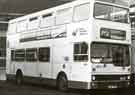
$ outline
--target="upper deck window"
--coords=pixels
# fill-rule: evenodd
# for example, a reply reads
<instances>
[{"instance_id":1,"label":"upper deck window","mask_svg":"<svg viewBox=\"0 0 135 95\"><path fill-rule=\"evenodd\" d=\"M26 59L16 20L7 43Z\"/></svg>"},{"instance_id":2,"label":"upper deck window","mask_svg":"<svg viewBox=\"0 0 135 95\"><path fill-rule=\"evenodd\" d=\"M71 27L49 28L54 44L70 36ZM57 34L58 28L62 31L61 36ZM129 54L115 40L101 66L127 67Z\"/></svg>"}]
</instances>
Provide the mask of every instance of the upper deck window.
<instances>
[{"instance_id":1,"label":"upper deck window","mask_svg":"<svg viewBox=\"0 0 135 95\"><path fill-rule=\"evenodd\" d=\"M41 22L40 21L40 26L41 28L54 26L55 22L55 17L54 19L53 13L50 13L42 15Z\"/></svg>"},{"instance_id":2,"label":"upper deck window","mask_svg":"<svg viewBox=\"0 0 135 95\"><path fill-rule=\"evenodd\" d=\"M90 4L88 3L84 4L83 4L75 7L74 9L74 13L73 20L76 21L80 21L88 19L90 15Z\"/></svg>"},{"instance_id":3,"label":"upper deck window","mask_svg":"<svg viewBox=\"0 0 135 95\"><path fill-rule=\"evenodd\" d=\"M34 18L30 18L30 21L33 21L39 19L36 17L32 17Z\"/></svg>"},{"instance_id":4,"label":"upper deck window","mask_svg":"<svg viewBox=\"0 0 135 95\"><path fill-rule=\"evenodd\" d=\"M111 21L124 23L128 23L128 9L115 6L105 4L99 3L95 3L94 16L95 18L105 20Z\"/></svg>"},{"instance_id":5,"label":"upper deck window","mask_svg":"<svg viewBox=\"0 0 135 95\"><path fill-rule=\"evenodd\" d=\"M39 24L39 22L38 17L33 17L29 19L28 28L30 30L38 28Z\"/></svg>"},{"instance_id":6,"label":"upper deck window","mask_svg":"<svg viewBox=\"0 0 135 95\"><path fill-rule=\"evenodd\" d=\"M52 13L48 13L50 14L46 14L42 16L44 18L52 16Z\"/></svg>"},{"instance_id":7,"label":"upper deck window","mask_svg":"<svg viewBox=\"0 0 135 95\"><path fill-rule=\"evenodd\" d=\"M97 0L95 1L100 1L105 2L112 3L124 6L128 7L129 5L129 0Z\"/></svg>"},{"instance_id":8,"label":"upper deck window","mask_svg":"<svg viewBox=\"0 0 135 95\"><path fill-rule=\"evenodd\" d=\"M23 21L19 21L17 24L17 32L22 32L26 31L27 27L27 20L21 20Z\"/></svg>"},{"instance_id":9,"label":"upper deck window","mask_svg":"<svg viewBox=\"0 0 135 95\"><path fill-rule=\"evenodd\" d=\"M72 20L73 11L72 8L67 8L59 10L56 12L56 23L57 25L61 24L70 23Z\"/></svg>"},{"instance_id":10,"label":"upper deck window","mask_svg":"<svg viewBox=\"0 0 135 95\"><path fill-rule=\"evenodd\" d=\"M9 26L8 31L9 29L9 33L10 33L13 34L11 33L16 33L17 27L16 23L10 23Z\"/></svg>"}]
</instances>

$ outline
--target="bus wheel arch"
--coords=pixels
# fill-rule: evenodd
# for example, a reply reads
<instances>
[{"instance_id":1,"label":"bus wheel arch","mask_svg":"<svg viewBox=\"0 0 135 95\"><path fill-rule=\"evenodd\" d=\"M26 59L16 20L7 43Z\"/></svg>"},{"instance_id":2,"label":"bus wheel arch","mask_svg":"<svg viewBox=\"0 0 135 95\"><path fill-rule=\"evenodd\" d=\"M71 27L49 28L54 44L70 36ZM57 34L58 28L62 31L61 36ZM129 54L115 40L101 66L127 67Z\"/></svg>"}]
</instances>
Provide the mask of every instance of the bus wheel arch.
<instances>
[{"instance_id":1,"label":"bus wheel arch","mask_svg":"<svg viewBox=\"0 0 135 95\"><path fill-rule=\"evenodd\" d=\"M17 85L21 85L23 80L23 73L21 69L18 69L16 72L16 83Z\"/></svg>"},{"instance_id":2,"label":"bus wheel arch","mask_svg":"<svg viewBox=\"0 0 135 95\"><path fill-rule=\"evenodd\" d=\"M56 85L58 89L58 90L63 91L64 91L64 92L68 90L68 80L67 76L65 72L61 71L60 73L59 71L56 81Z\"/></svg>"}]
</instances>

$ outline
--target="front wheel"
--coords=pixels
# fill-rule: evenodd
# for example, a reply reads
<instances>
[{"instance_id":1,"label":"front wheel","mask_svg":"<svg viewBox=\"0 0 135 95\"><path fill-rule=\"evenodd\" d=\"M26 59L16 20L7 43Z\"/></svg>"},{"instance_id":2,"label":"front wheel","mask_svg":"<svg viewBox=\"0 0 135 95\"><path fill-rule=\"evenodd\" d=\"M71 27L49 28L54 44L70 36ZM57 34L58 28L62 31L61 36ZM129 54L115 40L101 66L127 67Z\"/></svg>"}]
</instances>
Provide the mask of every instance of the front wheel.
<instances>
[{"instance_id":1,"label":"front wheel","mask_svg":"<svg viewBox=\"0 0 135 95\"><path fill-rule=\"evenodd\" d=\"M62 75L57 79L57 87L60 91L64 91L64 92L68 90L68 81L66 77Z\"/></svg>"},{"instance_id":2,"label":"front wheel","mask_svg":"<svg viewBox=\"0 0 135 95\"><path fill-rule=\"evenodd\" d=\"M130 76L130 86L133 87L134 85L135 80L134 82L135 77L135 74L133 72Z\"/></svg>"}]
</instances>

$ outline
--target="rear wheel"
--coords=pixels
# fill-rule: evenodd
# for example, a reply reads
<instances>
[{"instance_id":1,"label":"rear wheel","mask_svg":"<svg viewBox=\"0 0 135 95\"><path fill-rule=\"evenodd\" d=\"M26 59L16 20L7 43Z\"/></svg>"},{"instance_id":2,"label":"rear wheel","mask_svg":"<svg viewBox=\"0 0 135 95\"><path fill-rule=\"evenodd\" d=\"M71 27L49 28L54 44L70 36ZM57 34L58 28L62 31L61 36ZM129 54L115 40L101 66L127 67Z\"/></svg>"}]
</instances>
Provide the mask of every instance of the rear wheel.
<instances>
[{"instance_id":1,"label":"rear wheel","mask_svg":"<svg viewBox=\"0 0 135 95\"><path fill-rule=\"evenodd\" d=\"M64 92L68 90L68 81L66 77L67 76L61 75L60 75L57 80L57 87L60 91L64 91Z\"/></svg>"},{"instance_id":2,"label":"rear wheel","mask_svg":"<svg viewBox=\"0 0 135 95\"><path fill-rule=\"evenodd\" d=\"M23 80L23 76L21 72L22 71L17 71L16 76L16 83L17 85L21 85Z\"/></svg>"}]
</instances>

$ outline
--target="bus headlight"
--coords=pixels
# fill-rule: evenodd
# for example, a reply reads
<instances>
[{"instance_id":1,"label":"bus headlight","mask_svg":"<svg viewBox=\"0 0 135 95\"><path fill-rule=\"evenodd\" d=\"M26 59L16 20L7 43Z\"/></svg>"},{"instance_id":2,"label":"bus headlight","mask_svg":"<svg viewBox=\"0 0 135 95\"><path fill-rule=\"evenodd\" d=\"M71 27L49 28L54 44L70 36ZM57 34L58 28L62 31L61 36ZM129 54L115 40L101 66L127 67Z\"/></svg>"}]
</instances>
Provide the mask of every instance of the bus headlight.
<instances>
[{"instance_id":1,"label":"bus headlight","mask_svg":"<svg viewBox=\"0 0 135 95\"><path fill-rule=\"evenodd\" d=\"M130 76L127 76L127 79L130 80Z\"/></svg>"},{"instance_id":2,"label":"bus headlight","mask_svg":"<svg viewBox=\"0 0 135 95\"><path fill-rule=\"evenodd\" d=\"M92 79L93 81L97 79L96 78L95 76L92 76Z\"/></svg>"},{"instance_id":3,"label":"bus headlight","mask_svg":"<svg viewBox=\"0 0 135 95\"><path fill-rule=\"evenodd\" d=\"M126 81L126 77L124 76L120 77L120 80L124 81L125 79Z\"/></svg>"}]
</instances>

